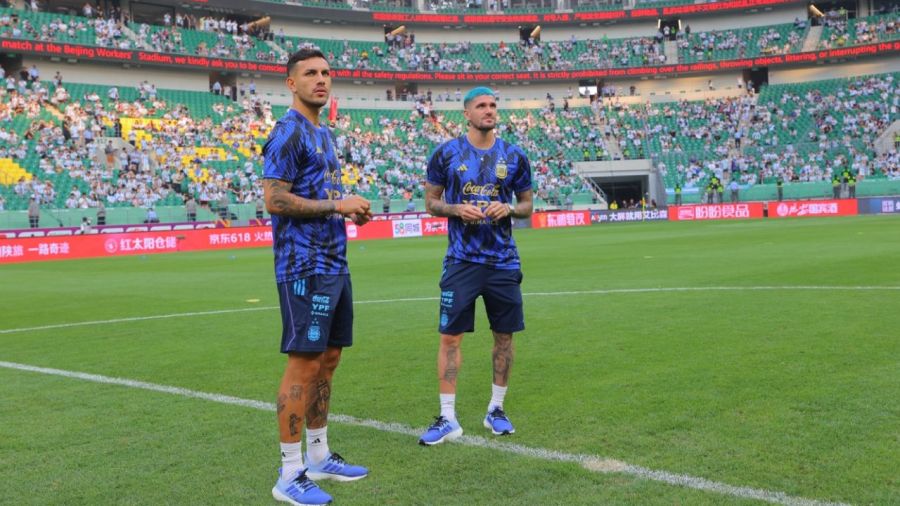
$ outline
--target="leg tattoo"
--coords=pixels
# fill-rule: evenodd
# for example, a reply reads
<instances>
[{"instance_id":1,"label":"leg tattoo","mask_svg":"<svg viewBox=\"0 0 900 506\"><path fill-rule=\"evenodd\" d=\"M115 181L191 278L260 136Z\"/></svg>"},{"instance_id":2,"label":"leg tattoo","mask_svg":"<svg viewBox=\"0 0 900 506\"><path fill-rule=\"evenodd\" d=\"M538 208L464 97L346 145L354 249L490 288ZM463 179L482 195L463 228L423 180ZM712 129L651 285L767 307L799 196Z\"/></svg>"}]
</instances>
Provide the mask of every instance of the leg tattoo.
<instances>
[{"instance_id":1,"label":"leg tattoo","mask_svg":"<svg viewBox=\"0 0 900 506\"><path fill-rule=\"evenodd\" d=\"M494 384L505 387L508 383L511 365L513 360L513 355L512 334L501 334L497 333L495 336L495 343L492 354L493 362L493 378Z\"/></svg>"},{"instance_id":2,"label":"leg tattoo","mask_svg":"<svg viewBox=\"0 0 900 506\"><path fill-rule=\"evenodd\" d=\"M298 416L294 413L289 414L289 428L291 436L296 436L300 433L301 427L302 418Z\"/></svg>"},{"instance_id":3,"label":"leg tattoo","mask_svg":"<svg viewBox=\"0 0 900 506\"><path fill-rule=\"evenodd\" d=\"M448 345L445 352L446 364L442 379L446 382L455 385L459 370L459 350L458 346Z\"/></svg>"},{"instance_id":4,"label":"leg tattoo","mask_svg":"<svg viewBox=\"0 0 900 506\"><path fill-rule=\"evenodd\" d=\"M327 423L327 419L331 393L331 383L324 379L319 379L313 386L310 392L310 398L307 405L306 414L308 427L317 428L324 427Z\"/></svg>"}]
</instances>

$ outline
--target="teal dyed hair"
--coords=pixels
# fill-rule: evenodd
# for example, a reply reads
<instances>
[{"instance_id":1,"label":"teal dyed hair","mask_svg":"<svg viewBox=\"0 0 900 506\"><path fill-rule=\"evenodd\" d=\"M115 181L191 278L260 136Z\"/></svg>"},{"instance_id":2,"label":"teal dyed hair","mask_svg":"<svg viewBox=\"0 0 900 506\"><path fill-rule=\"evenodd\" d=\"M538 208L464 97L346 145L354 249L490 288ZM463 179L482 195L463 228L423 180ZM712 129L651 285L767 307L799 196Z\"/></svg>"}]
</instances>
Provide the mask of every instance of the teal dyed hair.
<instances>
[{"instance_id":1,"label":"teal dyed hair","mask_svg":"<svg viewBox=\"0 0 900 506\"><path fill-rule=\"evenodd\" d=\"M467 107L469 102L480 96L487 95L496 98L494 91L490 88L482 86L476 87L471 90L465 95L463 103L464 107Z\"/></svg>"}]
</instances>

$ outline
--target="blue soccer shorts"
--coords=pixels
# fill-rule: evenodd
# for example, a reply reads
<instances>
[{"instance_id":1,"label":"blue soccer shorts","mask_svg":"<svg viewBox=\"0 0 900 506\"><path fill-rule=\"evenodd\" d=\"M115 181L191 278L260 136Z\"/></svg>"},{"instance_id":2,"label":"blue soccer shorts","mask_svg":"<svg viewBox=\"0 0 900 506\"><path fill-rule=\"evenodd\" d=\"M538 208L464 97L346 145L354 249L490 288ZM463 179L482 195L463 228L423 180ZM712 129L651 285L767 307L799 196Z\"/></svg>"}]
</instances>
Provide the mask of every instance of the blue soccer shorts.
<instances>
[{"instance_id":1,"label":"blue soccer shorts","mask_svg":"<svg viewBox=\"0 0 900 506\"><path fill-rule=\"evenodd\" d=\"M463 262L446 266L441 279L440 315L439 333L451 335L474 331L475 301L480 295L483 299L490 326L493 331L503 333L512 333L521 331L525 329L521 288L522 274L520 269L505 270L493 268L487 265Z\"/></svg>"},{"instance_id":2,"label":"blue soccer shorts","mask_svg":"<svg viewBox=\"0 0 900 506\"><path fill-rule=\"evenodd\" d=\"M281 353L315 353L325 351L327 347L348 347L352 345L352 326L353 320L352 289L349 275L312 275L298 280L278 284L283 329L281 344Z\"/></svg>"}]
</instances>

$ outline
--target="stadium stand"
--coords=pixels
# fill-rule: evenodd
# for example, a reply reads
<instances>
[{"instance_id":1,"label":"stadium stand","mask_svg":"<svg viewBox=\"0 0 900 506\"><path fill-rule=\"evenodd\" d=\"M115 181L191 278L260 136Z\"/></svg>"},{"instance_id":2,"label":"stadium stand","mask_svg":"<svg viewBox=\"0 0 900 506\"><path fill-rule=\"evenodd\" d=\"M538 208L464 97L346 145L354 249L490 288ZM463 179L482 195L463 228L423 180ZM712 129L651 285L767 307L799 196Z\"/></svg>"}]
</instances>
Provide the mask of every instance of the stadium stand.
<instances>
[{"instance_id":1,"label":"stadium stand","mask_svg":"<svg viewBox=\"0 0 900 506\"><path fill-rule=\"evenodd\" d=\"M224 18L177 16L181 24L159 18L158 24L136 23L125 24L115 19L93 18L24 11L15 9L0 9L0 37L40 40L54 40L107 47L130 48L137 47L145 50L265 62L285 61L290 53L303 46L316 46L331 58L334 68L390 70L439 70L460 72L518 70L559 70L636 67L669 63L690 63L800 52L808 30L807 24L790 23L721 31L691 32L689 26L678 35L678 61L668 61L663 46L664 34L654 29L642 37L612 38L607 37L545 41L520 41L428 43L416 42L414 34L406 33L385 41L307 38L281 34L275 37L266 31ZM836 14L828 18L827 27L820 40L821 47L846 46L897 38L900 14L889 14L847 21ZM21 26L12 19L22 20Z\"/></svg>"},{"instance_id":2,"label":"stadium stand","mask_svg":"<svg viewBox=\"0 0 900 506\"><path fill-rule=\"evenodd\" d=\"M697 200L712 177L739 180L746 198L772 198L776 181L784 180L795 196L827 195L831 176L846 169L858 176L861 186L900 181L900 161L896 150L878 155L873 147L876 138L899 119L898 72L763 87L756 95L737 88L727 96L638 102L614 96L598 98L589 106L570 107L568 100L550 98L539 105L503 107L499 133L523 147L531 156L538 207L589 204L600 197L576 171L576 162L649 158L664 177L665 186L696 190ZM33 76L7 75L0 80L0 193L6 210L24 210L33 195L51 209L93 209L101 202L108 208L178 207L191 197L212 213L228 204L254 206L260 197L261 149L269 129L287 108L259 95L215 93L169 89L135 78L135 87L48 80L35 66ZM5 8L0 10L0 37L60 41L268 61L279 60L302 45L320 46L338 68L477 70L562 69L645 66L664 62L663 33L647 33L645 37L585 38L528 42L476 42L420 43L411 32L383 41L301 38L280 33L265 40L252 34L248 26L220 18L161 19L157 25ZM432 98L430 91L384 108L343 107L333 126L344 165L344 183L371 200L403 202L423 197L422 176L428 155L437 144L464 131L464 118L456 105L452 110L438 103L452 101L449 93ZM798 22L676 34L679 62L707 61L800 51L810 28ZM850 20L830 12L819 45L829 47L897 39L897 12Z\"/></svg>"}]
</instances>

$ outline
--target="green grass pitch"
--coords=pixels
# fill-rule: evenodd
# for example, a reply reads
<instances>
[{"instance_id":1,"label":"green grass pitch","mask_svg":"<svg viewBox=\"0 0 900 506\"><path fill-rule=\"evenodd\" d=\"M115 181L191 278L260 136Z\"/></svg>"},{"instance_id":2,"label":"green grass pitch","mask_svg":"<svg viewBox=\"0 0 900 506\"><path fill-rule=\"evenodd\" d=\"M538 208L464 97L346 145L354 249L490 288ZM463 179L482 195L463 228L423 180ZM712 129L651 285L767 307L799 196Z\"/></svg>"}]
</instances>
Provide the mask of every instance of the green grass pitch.
<instances>
[{"instance_id":1,"label":"green grass pitch","mask_svg":"<svg viewBox=\"0 0 900 506\"><path fill-rule=\"evenodd\" d=\"M739 222L622 224L574 229L516 231L523 262L527 330L516 336L516 354L506 407L518 433L502 440L547 452L598 456L647 468L819 501L871 504L900 504L900 271L900 219L876 217ZM0 266L0 361L122 378L273 403L284 361L278 350L280 328L270 249L256 249ZM269 493L279 462L274 412L0 366L0 502L7 504L274 504ZM663 483L627 473L604 473L571 463L504 452L494 447L452 443L430 448L418 447L415 436L333 421L328 435L331 447L352 461L370 466L371 476L357 483L321 483L339 504L752 504L753 499ZM356 304L355 346L347 350L334 380L332 413L421 429L438 413L436 373L438 282L446 238L350 242L349 254ZM480 304L475 332L464 339L457 408L465 433L493 439L480 424L490 395L490 336ZM136 317L248 308L258 310L27 330L20 329Z\"/></svg>"}]
</instances>

